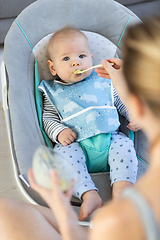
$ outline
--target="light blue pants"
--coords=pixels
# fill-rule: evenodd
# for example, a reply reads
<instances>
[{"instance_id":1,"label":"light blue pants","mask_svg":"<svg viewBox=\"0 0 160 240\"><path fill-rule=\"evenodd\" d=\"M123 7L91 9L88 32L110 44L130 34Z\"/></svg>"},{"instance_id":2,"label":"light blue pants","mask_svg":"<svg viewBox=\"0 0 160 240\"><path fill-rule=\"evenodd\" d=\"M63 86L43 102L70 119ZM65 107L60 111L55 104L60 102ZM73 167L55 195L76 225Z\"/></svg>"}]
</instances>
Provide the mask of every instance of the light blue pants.
<instances>
[{"instance_id":1,"label":"light blue pants","mask_svg":"<svg viewBox=\"0 0 160 240\"><path fill-rule=\"evenodd\" d=\"M122 133L114 132L111 136L111 141L109 149L108 159L107 160L110 167L110 173L111 185L117 181L128 181L134 184L137 176L138 162L132 140L130 140L127 136ZM61 153L74 167L79 175L79 182L74 188L73 195L78 198L81 199L82 194L87 191L95 189L98 190L95 185L90 176L87 169L85 157L83 151L77 142L73 142L73 143L67 146L63 146L60 144L56 144L53 151Z\"/></svg>"}]
</instances>

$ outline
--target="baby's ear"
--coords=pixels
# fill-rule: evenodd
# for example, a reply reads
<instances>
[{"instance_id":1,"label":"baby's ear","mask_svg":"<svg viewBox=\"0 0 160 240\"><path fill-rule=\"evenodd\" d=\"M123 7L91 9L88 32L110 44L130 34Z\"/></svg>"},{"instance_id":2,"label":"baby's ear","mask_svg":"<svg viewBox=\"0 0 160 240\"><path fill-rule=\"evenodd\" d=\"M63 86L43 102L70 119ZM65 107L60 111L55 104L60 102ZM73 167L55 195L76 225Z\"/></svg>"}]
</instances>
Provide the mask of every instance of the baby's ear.
<instances>
[{"instance_id":1,"label":"baby's ear","mask_svg":"<svg viewBox=\"0 0 160 240\"><path fill-rule=\"evenodd\" d=\"M53 61L52 60L48 60L48 64L51 74L54 76L57 74L54 68Z\"/></svg>"},{"instance_id":2,"label":"baby's ear","mask_svg":"<svg viewBox=\"0 0 160 240\"><path fill-rule=\"evenodd\" d=\"M93 58L93 54L91 54L92 59Z\"/></svg>"}]
</instances>

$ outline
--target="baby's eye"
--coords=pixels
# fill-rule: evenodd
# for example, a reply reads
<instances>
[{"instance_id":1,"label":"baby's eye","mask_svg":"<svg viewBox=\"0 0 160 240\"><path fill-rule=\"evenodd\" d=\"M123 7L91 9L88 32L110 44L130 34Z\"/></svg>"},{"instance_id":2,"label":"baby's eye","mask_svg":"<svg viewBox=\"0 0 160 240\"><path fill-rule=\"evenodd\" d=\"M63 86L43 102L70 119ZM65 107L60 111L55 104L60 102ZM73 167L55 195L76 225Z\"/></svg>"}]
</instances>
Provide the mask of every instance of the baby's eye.
<instances>
[{"instance_id":1,"label":"baby's eye","mask_svg":"<svg viewBox=\"0 0 160 240\"><path fill-rule=\"evenodd\" d=\"M84 58L85 56L86 55L83 54L79 55L79 58Z\"/></svg>"},{"instance_id":2,"label":"baby's eye","mask_svg":"<svg viewBox=\"0 0 160 240\"><path fill-rule=\"evenodd\" d=\"M64 57L63 59L64 61L68 61L69 59L69 57Z\"/></svg>"}]
</instances>

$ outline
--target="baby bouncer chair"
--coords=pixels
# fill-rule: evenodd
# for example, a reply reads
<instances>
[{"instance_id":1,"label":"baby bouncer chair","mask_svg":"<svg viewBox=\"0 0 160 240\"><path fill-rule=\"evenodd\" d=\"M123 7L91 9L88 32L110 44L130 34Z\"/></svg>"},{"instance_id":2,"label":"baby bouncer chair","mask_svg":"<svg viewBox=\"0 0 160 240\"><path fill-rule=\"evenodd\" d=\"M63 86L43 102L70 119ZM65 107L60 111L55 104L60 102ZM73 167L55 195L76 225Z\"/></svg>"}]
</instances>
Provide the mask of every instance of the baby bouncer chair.
<instances>
[{"instance_id":1,"label":"baby bouncer chair","mask_svg":"<svg viewBox=\"0 0 160 240\"><path fill-rule=\"evenodd\" d=\"M47 54L47 44L51 34L60 29L69 25L81 30L86 34L89 40L92 52L94 53L93 64L98 64L104 59L115 56L121 59L122 55L122 44L125 33L127 27L140 21L138 17L129 10L113 0L82 0L78 1L74 0L38 0L26 8L16 19L13 23L6 37L4 47L4 61L1 66L2 80L3 106L5 113L15 173L16 180L21 190L31 203L37 203L46 206L46 203L29 187L27 178L28 170L32 165L32 160L35 150L41 145L45 145L52 146L52 144L43 131L42 120L41 97L37 87L42 79L53 79L49 71L47 64L48 57ZM111 198L111 190L109 177L109 173L94 173L92 176L104 202ZM147 147L146 139L142 132L138 132L134 137L132 132L130 137L134 138L137 155L147 161L146 149ZM128 135L131 133L125 127L128 123L120 116L122 124L120 129ZM139 175L146 169L145 162L139 161ZM72 199L72 204L79 204L78 200Z\"/></svg>"}]
</instances>

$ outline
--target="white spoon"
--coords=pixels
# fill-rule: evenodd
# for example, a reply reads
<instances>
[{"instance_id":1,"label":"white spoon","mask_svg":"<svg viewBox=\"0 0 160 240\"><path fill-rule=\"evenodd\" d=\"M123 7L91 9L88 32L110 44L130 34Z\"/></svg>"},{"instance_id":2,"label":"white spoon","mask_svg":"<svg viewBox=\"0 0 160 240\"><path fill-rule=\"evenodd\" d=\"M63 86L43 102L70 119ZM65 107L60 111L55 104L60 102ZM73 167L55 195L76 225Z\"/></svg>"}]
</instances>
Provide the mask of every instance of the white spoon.
<instances>
[{"instance_id":1,"label":"white spoon","mask_svg":"<svg viewBox=\"0 0 160 240\"><path fill-rule=\"evenodd\" d=\"M92 69L104 66L101 64L97 65L96 65L84 70L77 70L73 73L76 74L80 74ZM114 63L109 63L112 65L114 65Z\"/></svg>"}]
</instances>

